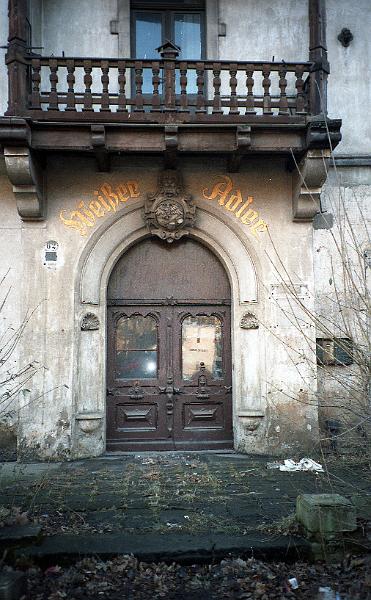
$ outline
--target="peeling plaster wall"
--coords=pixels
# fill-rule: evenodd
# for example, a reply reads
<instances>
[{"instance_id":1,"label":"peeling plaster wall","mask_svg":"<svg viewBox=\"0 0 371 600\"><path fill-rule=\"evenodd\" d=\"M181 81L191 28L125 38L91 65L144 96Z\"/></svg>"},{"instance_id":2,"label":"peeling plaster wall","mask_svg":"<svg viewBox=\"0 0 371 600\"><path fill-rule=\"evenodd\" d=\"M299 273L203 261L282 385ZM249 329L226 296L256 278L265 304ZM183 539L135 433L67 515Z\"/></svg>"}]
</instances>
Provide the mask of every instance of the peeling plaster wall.
<instances>
[{"instance_id":1,"label":"peeling plaster wall","mask_svg":"<svg viewBox=\"0 0 371 600\"><path fill-rule=\"evenodd\" d=\"M336 171L332 168L322 195L322 207L334 216L334 226L330 229L319 229L314 232L314 256L317 297L316 306L318 312L328 325L329 331L339 337L347 337L346 329L357 345L364 345L371 334L367 326L360 325L359 316L365 315L365 303L359 300L359 293L364 297L366 283L370 294L370 271L362 255L364 250L370 250L369 232L370 218L371 182L370 151L371 127L370 119L365 116L366 107L371 106L371 89L370 78L365 75L369 69L371 48L369 37L371 14L368 0L362 0L352 3L327 0L327 44L331 73L328 79L328 116L342 119L342 140L335 150L335 154L351 159L347 166L338 165ZM356 423L367 429L367 423L363 421L367 392L359 387L365 381L356 365L346 367L332 366L318 369L319 395L321 405L320 418L322 425L326 419L339 419L343 426L343 434L339 441L343 446L363 442L362 433L353 427ZM342 264L344 259L350 261L351 269L357 280L357 289L344 291ZM348 28L354 36L348 47L343 47L337 37L343 28ZM359 258L349 249L353 246L358 248ZM347 425L354 429L344 435ZM341 241L341 235L346 239L345 245ZM350 224L355 238L350 233ZM360 157L366 158L362 163ZM340 313L339 304L343 309Z\"/></svg>"},{"instance_id":2,"label":"peeling plaster wall","mask_svg":"<svg viewBox=\"0 0 371 600\"><path fill-rule=\"evenodd\" d=\"M129 176L139 178L143 194L137 202L139 208L146 192L155 190L160 160L151 159L150 168L146 159L114 159L111 174L97 173L93 159L49 157L47 168L48 215L44 223L22 223L18 216L11 188L0 162L0 186L2 213L0 228L1 275L11 266L8 280L13 288L1 316L1 326L19 325L29 309L35 311L13 356L20 366L36 360L40 366L39 372L23 388L16 417L20 455L26 458L54 459L98 455L104 450L105 364L105 304L96 307L81 305L79 297L79 267L89 240L107 234L117 215L109 215L88 230L87 238L62 224L59 214L62 208L69 213L83 200L88 203L103 182L116 182ZM182 163L185 182L200 209L216 215L226 227L223 242L227 245L232 231L245 241L257 272L259 293L258 302L236 301L234 308L234 420L236 448L244 452L294 452L312 446L317 438L315 335L313 320L304 312L316 310L335 323L340 321L334 303L333 267L338 274L342 270L332 236L335 229L313 229L311 223L293 223L291 210L291 177L281 160L247 160L240 172L231 176L235 185L245 195L254 195L256 208L269 225L272 243L267 235L258 241L238 220L213 201L209 203L200 196L203 187L210 187L218 174L225 174L225 163L214 160L200 164L187 158ZM361 0L355 4L327 0L327 39L331 69L328 92L330 117L343 118L343 140L335 152L349 156L369 153L370 126L364 116L365 107L370 105L370 85L366 73L370 62L368 37L370 13L367 0ZM236 1L219 0L219 20L226 24L226 37L218 37L219 59L280 60L307 60L309 47L308 3L290 0L282 11L282 2ZM32 2L33 44L44 46L43 54L117 56L119 43L128 50L127 31L121 40L109 32L109 21L117 18L117 2L60 2L46 0ZM346 214L350 217L361 245L365 245L363 220L359 218L359 204L368 219L371 187L370 168L338 168ZM344 368L334 377L335 367L329 372L319 369L319 396L332 398L344 394L343 378L358 378L355 367ZM323 207L333 213L339 185L332 172L322 196ZM101 329L86 334L80 330L81 318L89 309L99 311ZM251 310L261 322L258 330L244 331L239 328L240 317ZM6 111L7 79L4 61L0 61L0 113ZM54 266L44 264L46 242L58 242L58 260ZM351 28L354 38L349 48L343 48L336 37L343 27ZM5 44L7 35L7 2L2 0L0 7L0 27ZM87 410L103 415L92 424L75 418ZM122 236L126 235L126 208L122 213ZM321 406L321 418L337 415ZM73 32L62 27L60 23L75 24ZM289 279L295 284L294 292L288 290ZM244 273L244 264L233 265ZM127 25L124 9L122 27Z\"/></svg>"},{"instance_id":3,"label":"peeling plaster wall","mask_svg":"<svg viewBox=\"0 0 371 600\"><path fill-rule=\"evenodd\" d=\"M22 322L22 310L19 285L22 275L22 238L21 223L15 210L12 188L5 173L4 159L0 157L0 183L1 205L0 238L0 279L1 283L0 288L0 338L1 356L8 354L8 358L0 369L0 375L2 382L7 378L6 370L13 374L18 373L20 366L20 358L19 345L15 345L12 351L8 353L6 349L13 346L12 341ZM4 398L0 403L0 452L9 445L11 437L16 434L18 422L17 407L17 398L10 402ZM16 383L11 383L7 386L1 385L1 396L7 391L14 390Z\"/></svg>"},{"instance_id":4,"label":"peeling plaster wall","mask_svg":"<svg viewBox=\"0 0 371 600\"><path fill-rule=\"evenodd\" d=\"M334 217L334 226L328 229L322 229L314 231L314 262L316 286L316 309L320 323L326 327L325 334L317 328L317 336L324 337L352 338L355 348L362 348L366 353L370 335L368 307L371 288L370 267L365 256L366 251L371 255L370 236L371 167L339 167L331 170L322 195L322 207ZM364 431L369 431L369 425L364 419L367 413L367 383L364 372L365 362L355 360L354 364L349 366L335 366L319 367L318 372L320 411L320 420L323 426L326 419L340 420L342 427L342 436L338 443L344 447L365 442ZM344 264L347 270L345 279L348 283L344 286ZM359 429L354 427L360 425Z\"/></svg>"},{"instance_id":5,"label":"peeling plaster wall","mask_svg":"<svg viewBox=\"0 0 371 600\"><path fill-rule=\"evenodd\" d=\"M130 234L128 211L137 208L140 221L144 194L156 189L161 161L152 159L150 169L145 158L134 160L114 159L111 173L96 173L94 159L61 159L49 157L47 169L48 215L46 222L20 224L13 203L9 209L21 235L23 266L19 294L23 306L39 307L22 340L22 360L38 359L43 368L21 396L22 414L19 439L19 453L25 458L55 459L96 455L104 451L105 373L105 275L96 270L96 279L101 282L102 298L98 306L81 304L79 297L80 270L83 253L92 240L108 236L115 222L119 223L121 239ZM220 244L227 252L234 233L246 246L255 266L259 290L258 301L247 287L241 297L235 296L233 308L234 380L233 393L235 444L240 451L271 452L293 451L312 445L317 436L317 411L314 397L316 374L301 357L314 352L314 331L309 322L305 326L310 344L305 346L293 320L293 313L298 313L285 289L288 273L296 283L301 302L312 307L314 290L311 223L292 223L291 206L291 177L280 158L263 164L258 160L249 161L240 173L231 175L234 187L240 189L243 197L254 196L254 208L269 225L273 246L266 232L254 237L249 229L215 200L205 200L201 190L211 188L225 172L225 162L215 160L202 163L189 159L182 162L182 170L186 188L193 196L200 211L200 226L205 219L205 235L212 238L214 226L225 228L225 234L216 233L216 253ZM117 214L106 214L83 236L75 229L67 227L59 218L62 208L66 219L82 200L88 205L97 190L105 181L113 185L128 179L138 179L141 194L131 207L125 205ZM81 318L87 312L93 312L99 316L100 328L96 331L81 332ZM258 330L242 330L239 322L246 312L254 312L261 323ZM57 242L57 263L52 266L45 263L44 250L48 241ZM244 257L236 257L231 268L240 273L240 291L246 287ZM94 423L81 420L86 410L101 415ZM9 257L14 254L14 238L9 246ZM275 248L281 248L277 256Z\"/></svg>"}]
</instances>

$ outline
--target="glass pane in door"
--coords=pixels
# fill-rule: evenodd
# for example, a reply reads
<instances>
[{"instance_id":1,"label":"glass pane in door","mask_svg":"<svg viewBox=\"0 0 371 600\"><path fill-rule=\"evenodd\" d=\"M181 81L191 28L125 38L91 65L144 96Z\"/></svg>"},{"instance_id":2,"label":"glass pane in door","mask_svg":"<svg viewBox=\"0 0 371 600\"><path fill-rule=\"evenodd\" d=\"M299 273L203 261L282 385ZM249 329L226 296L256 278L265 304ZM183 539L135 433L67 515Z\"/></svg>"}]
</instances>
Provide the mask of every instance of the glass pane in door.
<instances>
[{"instance_id":1,"label":"glass pane in door","mask_svg":"<svg viewBox=\"0 0 371 600\"><path fill-rule=\"evenodd\" d=\"M149 316L134 315L129 317L121 317L118 321L116 331L116 377L120 379L136 379L157 378L157 349L158 345L157 336L157 325L155 319Z\"/></svg>"},{"instance_id":2,"label":"glass pane in door","mask_svg":"<svg viewBox=\"0 0 371 600\"><path fill-rule=\"evenodd\" d=\"M203 362L206 368L212 375L214 379L219 379L223 376L222 353L222 326L221 321L217 316L197 315L184 318L182 325L182 378L185 380L191 380L200 369L200 363Z\"/></svg>"},{"instance_id":3,"label":"glass pane in door","mask_svg":"<svg viewBox=\"0 0 371 600\"><path fill-rule=\"evenodd\" d=\"M202 55L201 19L201 13L175 13L174 18L174 26L175 44L181 48L181 52L179 58L196 60L201 59ZM197 94L197 89L196 81L197 77L195 69L187 71L187 94ZM176 93L179 94L180 90L179 75L176 82Z\"/></svg>"},{"instance_id":4,"label":"glass pane in door","mask_svg":"<svg viewBox=\"0 0 371 600\"><path fill-rule=\"evenodd\" d=\"M161 13L140 12L136 12L134 16L135 38L135 58L139 59L158 59L159 55L156 49L161 46L163 39L163 17ZM150 69L143 70L143 86L142 90L143 94L152 94L153 87L152 84L152 73ZM162 93L161 85L158 92Z\"/></svg>"}]
</instances>

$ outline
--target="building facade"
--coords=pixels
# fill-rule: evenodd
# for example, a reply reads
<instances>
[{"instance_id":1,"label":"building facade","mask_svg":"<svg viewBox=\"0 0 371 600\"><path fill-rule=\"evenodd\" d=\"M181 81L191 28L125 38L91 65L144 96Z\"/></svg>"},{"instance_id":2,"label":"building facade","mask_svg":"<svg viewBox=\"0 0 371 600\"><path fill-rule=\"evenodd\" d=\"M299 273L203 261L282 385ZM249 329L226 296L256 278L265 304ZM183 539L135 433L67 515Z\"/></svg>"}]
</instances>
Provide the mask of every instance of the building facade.
<instances>
[{"instance_id":1,"label":"building facade","mask_svg":"<svg viewBox=\"0 0 371 600\"><path fill-rule=\"evenodd\" d=\"M20 458L67 459L100 455L106 451L234 449L248 453L295 453L314 448L338 421L338 406L355 400L347 382L361 379L349 345L364 333L364 320L351 325L340 322L339 285L345 302L353 288L344 289L344 257L338 242L354 231L362 258L360 296L366 298L368 242L365 227L370 189L370 123L363 118L371 94L365 76L370 48L367 35L367 0L351 5L333 0L273 1L238 0L92 1L12 0L1 3L4 56L1 66L0 168L1 220L2 327L7 385L0 410L4 430L15 431ZM345 235L335 221L344 211L350 224Z\"/></svg>"}]
</instances>

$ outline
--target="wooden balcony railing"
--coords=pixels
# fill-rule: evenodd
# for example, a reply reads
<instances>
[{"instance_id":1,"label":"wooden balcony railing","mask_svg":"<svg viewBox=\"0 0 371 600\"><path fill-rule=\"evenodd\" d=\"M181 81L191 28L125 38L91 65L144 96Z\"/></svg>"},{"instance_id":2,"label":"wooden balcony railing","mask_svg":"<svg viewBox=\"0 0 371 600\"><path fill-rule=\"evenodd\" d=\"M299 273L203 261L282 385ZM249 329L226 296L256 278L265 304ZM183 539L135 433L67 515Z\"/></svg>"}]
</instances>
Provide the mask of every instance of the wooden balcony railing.
<instances>
[{"instance_id":1,"label":"wooden balcony railing","mask_svg":"<svg viewBox=\"0 0 371 600\"><path fill-rule=\"evenodd\" d=\"M22 69L14 69L14 58L9 66L10 90L8 115L29 116L39 120L131 121L170 122L214 122L259 120L264 117L279 122L290 122L318 112L313 105L311 90L312 62L270 62L250 62L177 60L175 51L169 50L158 60L81 58L22 56ZM21 101L17 95L22 91L26 97ZM21 76L26 77L26 82L18 82Z\"/></svg>"}]
</instances>

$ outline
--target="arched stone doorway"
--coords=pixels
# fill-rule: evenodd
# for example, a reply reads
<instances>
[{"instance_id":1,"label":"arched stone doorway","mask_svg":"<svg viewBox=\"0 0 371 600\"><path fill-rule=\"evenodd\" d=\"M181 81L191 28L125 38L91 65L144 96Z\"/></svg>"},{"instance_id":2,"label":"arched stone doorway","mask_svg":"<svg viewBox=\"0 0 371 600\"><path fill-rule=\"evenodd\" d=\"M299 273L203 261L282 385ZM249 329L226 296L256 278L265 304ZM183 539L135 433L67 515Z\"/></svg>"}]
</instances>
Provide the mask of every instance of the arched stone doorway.
<instances>
[{"instance_id":1,"label":"arched stone doorway","mask_svg":"<svg viewBox=\"0 0 371 600\"><path fill-rule=\"evenodd\" d=\"M109 280L107 294L107 450L221 449L233 447L231 376L231 292L228 277L218 258L204 245L189 236L169 246L154 238L148 238L131 247L115 264Z\"/></svg>"}]
</instances>

